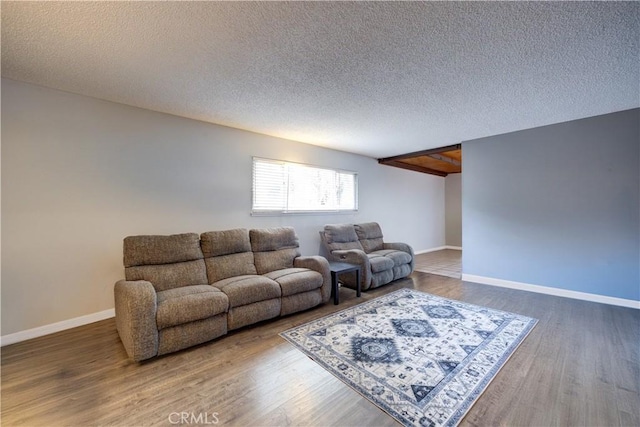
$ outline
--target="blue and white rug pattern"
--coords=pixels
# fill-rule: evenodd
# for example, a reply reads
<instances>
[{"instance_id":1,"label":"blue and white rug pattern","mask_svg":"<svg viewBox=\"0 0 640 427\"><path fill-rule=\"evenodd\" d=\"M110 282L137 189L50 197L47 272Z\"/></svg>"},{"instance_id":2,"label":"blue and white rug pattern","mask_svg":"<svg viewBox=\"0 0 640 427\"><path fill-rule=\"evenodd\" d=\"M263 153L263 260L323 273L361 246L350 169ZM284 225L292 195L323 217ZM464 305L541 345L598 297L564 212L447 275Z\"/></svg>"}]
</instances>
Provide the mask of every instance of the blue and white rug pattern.
<instances>
[{"instance_id":1,"label":"blue and white rug pattern","mask_svg":"<svg viewBox=\"0 0 640 427\"><path fill-rule=\"evenodd\" d=\"M536 324L536 319L447 299L409 289L403 289L285 331L279 334L326 369L406 426L456 426L489 383Z\"/></svg>"}]
</instances>

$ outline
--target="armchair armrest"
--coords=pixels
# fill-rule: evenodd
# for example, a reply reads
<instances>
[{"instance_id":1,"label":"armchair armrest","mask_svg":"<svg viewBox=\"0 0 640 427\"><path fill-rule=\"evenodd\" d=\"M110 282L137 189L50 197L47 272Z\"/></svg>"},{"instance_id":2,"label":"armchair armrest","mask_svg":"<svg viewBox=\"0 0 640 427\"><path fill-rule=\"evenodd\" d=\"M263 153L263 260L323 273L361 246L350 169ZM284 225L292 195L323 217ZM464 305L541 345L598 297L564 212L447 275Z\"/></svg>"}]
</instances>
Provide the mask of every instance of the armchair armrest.
<instances>
[{"instance_id":1,"label":"armchair armrest","mask_svg":"<svg viewBox=\"0 0 640 427\"><path fill-rule=\"evenodd\" d=\"M156 323L157 295L153 285L147 281L131 281L121 280L115 283L114 292L116 326L122 342L130 358L136 362L156 356L158 351L158 331Z\"/></svg>"},{"instance_id":2,"label":"armchair armrest","mask_svg":"<svg viewBox=\"0 0 640 427\"><path fill-rule=\"evenodd\" d=\"M401 251L409 253L411 257L411 261L410 266L412 272L414 269L415 261L415 257L413 249L411 246L405 243L395 242L389 243L383 243L383 249L389 249Z\"/></svg>"},{"instance_id":3,"label":"armchair armrest","mask_svg":"<svg viewBox=\"0 0 640 427\"><path fill-rule=\"evenodd\" d=\"M369 258L363 250L357 249L349 249L347 250L335 250L331 252L332 257L338 261L340 261L355 264L360 266L360 275L361 289L366 290L371 286L371 271Z\"/></svg>"},{"instance_id":4,"label":"armchair armrest","mask_svg":"<svg viewBox=\"0 0 640 427\"><path fill-rule=\"evenodd\" d=\"M294 267L301 268L307 268L316 271L322 275L323 279L323 283L321 289L322 302L325 302L329 300L331 292L331 278L329 264L326 258L319 256L301 256L294 259Z\"/></svg>"},{"instance_id":5,"label":"armchair armrest","mask_svg":"<svg viewBox=\"0 0 640 427\"><path fill-rule=\"evenodd\" d=\"M393 243L383 243L383 249L390 249L402 251L406 252L412 255L412 258L414 254L411 246L405 243L395 242L391 242Z\"/></svg>"}]
</instances>

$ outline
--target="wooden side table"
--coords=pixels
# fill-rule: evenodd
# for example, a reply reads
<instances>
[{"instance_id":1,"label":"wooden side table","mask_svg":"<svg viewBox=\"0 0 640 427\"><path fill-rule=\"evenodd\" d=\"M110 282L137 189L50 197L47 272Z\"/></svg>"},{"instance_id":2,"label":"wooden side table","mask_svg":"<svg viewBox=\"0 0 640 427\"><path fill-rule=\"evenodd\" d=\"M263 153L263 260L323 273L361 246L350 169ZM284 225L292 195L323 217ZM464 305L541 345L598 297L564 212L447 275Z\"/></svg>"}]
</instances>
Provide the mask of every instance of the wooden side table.
<instances>
[{"instance_id":1,"label":"wooden side table","mask_svg":"<svg viewBox=\"0 0 640 427\"><path fill-rule=\"evenodd\" d=\"M361 297L360 270L359 265L342 262L334 262L329 262L331 274L332 286L332 292L334 299L334 305L339 305L339 297L338 278L340 274L351 272L355 271L357 287L357 297Z\"/></svg>"}]
</instances>

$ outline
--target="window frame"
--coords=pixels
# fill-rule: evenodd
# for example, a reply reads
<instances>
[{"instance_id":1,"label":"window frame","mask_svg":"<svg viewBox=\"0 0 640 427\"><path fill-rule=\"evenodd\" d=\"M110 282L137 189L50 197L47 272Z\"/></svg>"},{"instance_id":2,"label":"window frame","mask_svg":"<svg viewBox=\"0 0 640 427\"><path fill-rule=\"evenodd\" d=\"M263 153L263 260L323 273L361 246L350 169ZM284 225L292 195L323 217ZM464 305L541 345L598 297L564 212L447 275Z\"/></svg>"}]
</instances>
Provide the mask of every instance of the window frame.
<instances>
[{"instance_id":1,"label":"window frame","mask_svg":"<svg viewBox=\"0 0 640 427\"><path fill-rule=\"evenodd\" d=\"M297 162L253 156L252 161L251 194L251 216L275 216L298 215L319 215L352 214L358 212L359 194L359 176L358 172L354 171L321 166L305 163ZM328 209L324 210L310 209L287 209L287 206L283 209L255 209L256 195L256 163L261 161L274 164L293 165L297 167L302 167L333 172L337 174L348 174L353 176L354 209ZM283 189L286 194L288 191L288 186L283 184Z\"/></svg>"}]
</instances>

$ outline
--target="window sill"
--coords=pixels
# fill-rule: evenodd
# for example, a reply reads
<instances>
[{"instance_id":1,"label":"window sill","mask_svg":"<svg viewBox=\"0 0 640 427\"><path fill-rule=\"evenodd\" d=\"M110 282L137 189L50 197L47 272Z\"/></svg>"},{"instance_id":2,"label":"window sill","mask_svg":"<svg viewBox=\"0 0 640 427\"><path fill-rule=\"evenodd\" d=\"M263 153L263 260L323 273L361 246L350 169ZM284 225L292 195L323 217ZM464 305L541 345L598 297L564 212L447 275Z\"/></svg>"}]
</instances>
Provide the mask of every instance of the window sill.
<instances>
[{"instance_id":1,"label":"window sill","mask_svg":"<svg viewBox=\"0 0 640 427\"><path fill-rule=\"evenodd\" d=\"M359 213L357 209L355 210L329 211L253 211L249 214L252 216L288 216L297 215L306 216L313 215L317 216L324 215L347 215Z\"/></svg>"}]
</instances>

